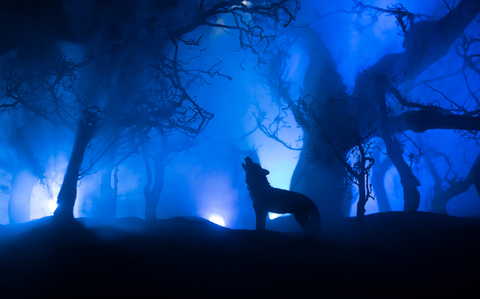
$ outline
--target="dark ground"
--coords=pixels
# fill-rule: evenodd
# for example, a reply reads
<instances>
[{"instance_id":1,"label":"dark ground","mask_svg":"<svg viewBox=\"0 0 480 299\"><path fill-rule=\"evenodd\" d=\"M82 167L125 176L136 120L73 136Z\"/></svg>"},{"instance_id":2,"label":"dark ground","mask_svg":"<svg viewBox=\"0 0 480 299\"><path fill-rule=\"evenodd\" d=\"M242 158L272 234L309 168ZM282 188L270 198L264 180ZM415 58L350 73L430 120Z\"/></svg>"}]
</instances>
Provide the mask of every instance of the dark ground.
<instances>
[{"instance_id":1,"label":"dark ground","mask_svg":"<svg viewBox=\"0 0 480 299\"><path fill-rule=\"evenodd\" d=\"M363 230L358 227L356 218L346 218L334 228L327 226L318 239L307 241L299 233L262 232L226 229L205 221L180 217L148 223L138 218L122 218L108 225L97 223L91 219L79 219L76 225L58 224L50 217L23 224L0 226L0 298L104 297L125 296L136 298L141 297L230 298L234 297L267 298L388 298L392 297L413 298L430 298L451 295L457 298L480 298L480 220L454 217L421 212L410 213L390 212L366 216Z\"/></svg>"}]
</instances>

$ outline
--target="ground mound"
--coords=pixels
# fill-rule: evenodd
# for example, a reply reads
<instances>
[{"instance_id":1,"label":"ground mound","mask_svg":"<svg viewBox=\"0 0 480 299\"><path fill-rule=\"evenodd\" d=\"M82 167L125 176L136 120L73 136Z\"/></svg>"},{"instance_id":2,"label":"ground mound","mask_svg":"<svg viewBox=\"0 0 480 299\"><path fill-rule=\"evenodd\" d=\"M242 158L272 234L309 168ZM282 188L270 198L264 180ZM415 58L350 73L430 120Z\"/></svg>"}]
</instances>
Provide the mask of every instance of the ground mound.
<instances>
[{"instance_id":1,"label":"ground mound","mask_svg":"<svg viewBox=\"0 0 480 299\"><path fill-rule=\"evenodd\" d=\"M428 296L451 294L459 295L477 291L480 261L480 220L454 217L421 212L408 213L390 212L366 216L362 226L355 217L343 219L334 226L327 226L320 236L313 240L305 240L301 233L286 233L271 231L261 232L223 228L202 219L180 217L149 222L136 218L123 218L107 224L90 219L79 219L73 224L58 223L50 217L22 224L0 226L0 289L4 298L85 296L112 295L131 295L137 297L156 295L183 297L237 297L284 296L291 293L296 297L322 297L349 298L377 296L381 298L398 297L414 298Z\"/></svg>"}]
</instances>

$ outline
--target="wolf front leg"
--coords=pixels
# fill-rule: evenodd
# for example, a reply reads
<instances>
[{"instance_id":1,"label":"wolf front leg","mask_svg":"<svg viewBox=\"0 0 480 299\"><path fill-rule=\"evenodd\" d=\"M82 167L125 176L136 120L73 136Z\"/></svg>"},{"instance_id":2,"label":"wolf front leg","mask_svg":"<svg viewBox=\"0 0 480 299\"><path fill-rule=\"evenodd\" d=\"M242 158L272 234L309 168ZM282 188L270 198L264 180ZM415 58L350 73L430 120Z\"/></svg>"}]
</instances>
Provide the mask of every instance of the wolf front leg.
<instances>
[{"instance_id":1,"label":"wolf front leg","mask_svg":"<svg viewBox=\"0 0 480 299\"><path fill-rule=\"evenodd\" d=\"M256 230L265 230L266 220L267 215L268 211L254 207L256 216Z\"/></svg>"}]
</instances>

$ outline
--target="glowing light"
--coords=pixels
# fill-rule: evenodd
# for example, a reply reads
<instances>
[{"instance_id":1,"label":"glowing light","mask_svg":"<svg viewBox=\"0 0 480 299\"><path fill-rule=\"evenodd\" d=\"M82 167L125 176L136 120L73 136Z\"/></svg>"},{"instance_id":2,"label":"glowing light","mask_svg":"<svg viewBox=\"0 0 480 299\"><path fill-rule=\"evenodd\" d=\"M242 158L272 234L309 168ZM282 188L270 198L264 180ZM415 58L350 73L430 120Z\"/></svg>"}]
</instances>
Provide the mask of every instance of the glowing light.
<instances>
[{"instance_id":1,"label":"glowing light","mask_svg":"<svg viewBox=\"0 0 480 299\"><path fill-rule=\"evenodd\" d=\"M58 205L56 201L56 199L53 199L48 202L48 206L52 213L55 211Z\"/></svg>"},{"instance_id":2,"label":"glowing light","mask_svg":"<svg viewBox=\"0 0 480 299\"><path fill-rule=\"evenodd\" d=\"M242 5L243 4L248 7L249 7L253 4L249 1L242 1Z\"/></svg>"},{"instance_id":3,"label":"glowing light","mask_svg":"<svg viewBox=\"0 0 480 299\"><path fill-rule=\"evenodd\" d=\"M225 225L225 223L224 218L217 214L211 214L208 218L208 220L216 224L224 227Z\"/></svg>"},{"instance_id":4,"label":"glowing light","mask_svg":"<svg viewBox=\"0 0 480 299\"><path fill-rule=\"evenodd\" d=\"M287 214L282 214L270 213L269 211L268 216L270 220L272 220L277 218L282 217L290 216L292 214L286 213Z\"/></svg>"}]
</instances>

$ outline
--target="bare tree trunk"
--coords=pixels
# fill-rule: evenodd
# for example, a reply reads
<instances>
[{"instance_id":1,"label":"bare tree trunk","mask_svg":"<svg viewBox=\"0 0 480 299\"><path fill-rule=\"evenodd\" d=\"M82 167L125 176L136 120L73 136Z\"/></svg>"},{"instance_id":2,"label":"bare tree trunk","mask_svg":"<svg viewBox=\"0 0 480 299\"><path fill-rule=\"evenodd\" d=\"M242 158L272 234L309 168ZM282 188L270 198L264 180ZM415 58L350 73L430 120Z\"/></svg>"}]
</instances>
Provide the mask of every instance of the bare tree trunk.
<instances>
[{"instance_id":1,"label":"bare tree trunk","mask_svg":"<svg viewBox=\"0 0 480 299\"><path fill-rule=\"evenodd\" d=\"M480 196L480 155L479 155L474 163L474 164L471 171L473 176L473 183L479 196Z\"/></svg>"},{"instance_id":2,"label":"bare tree trunk","mask_svg":"<svg viewBox=\"0 0 480 299\"><path fill-rule=\"evenodd\" d=\"M157 219L156 215L156 211L159 200L163 189L164 183L164 176L165 168L162 161L155 160L154 164L155 174L155 178L152 189L148 192L145 193L145 220L149 221Z\"/></svg>"},{"instance_id":3,"label":"bare tree trunk","mask_svg":"<svg viewBox=\"0 0 480 299\"><path fill-rule=\"evenodd\" d=\"M118 175L117 176L118 168L114 166L115 162L116 147L112 147L112 149L109 149L108 153L105 155L104 160L107 160L105 167L100 171L100 197L95 200L92 207L94 212L95 217L111 220L116 218L117 199L117 195ZM113 180L113 187L112 184L112 178Z\"/></svg>"},{"instance_id":4,"label":"bare tree trunk","mask_svg":"<svg viewBox=\"0 0 480 299\"><path fill-rule=\"evenodd\" d=\"M375 88L375 97L379 106L380 118L381 136L385 143L388 155L397 169L400 176L404 194L404 211L415 211L418 209L420 202L420 195L417 186L421 186L411 169L407 164L402 156L403 152L398 141L396 140L390 127L385 95L389 85L389 80L384 74L376 77Z\"/></svg>"},{"instance_id":5,"label":"bare tree trunk","mask_svg":"<svg viewBox=\"0 0 480 299\"><path fill-rule=\"evenodd\" d=\"M109 207L110 215L110 219L116 219L117 204L118 192L118 184L119 180L118 179L118 171L119 171L118 167L115 167L115 169L113 173L113 184L112 193L110 198Z\"/></svg>"},{"instance_id":6,"label":"bare tree trunk","mask_svg":"<svg viewBox=\"0 0 480 299\"><path fill-rule=\"evenodd\" d=\"M375 199L377 203L379 212L386 212L391 211L391 207L388 198L385 188L384 181L386 173L390 168L392 164L391 160L387 157L382 161L380 163L380 155L376 155L374 158L376 162L372 172L372 184L375 195Z\"/></svg>"},{"instance_id":7,"label":"bare tree trunk","mask_svg":"<svg viewBox=\"0 0 480 299\"><path fill-rule=\"evenodd\" d=\"M80 168L82 164L86 148L93 136L94 129L91 127L87 127L80 123L78 127L73 146L71 155L64 178L62 186L59 193L57 202L58 206L53 215L58 219L65 220L74 220L73 211L77 193L77 184Z\"/></svg>"},{"instance_id":8,"label":"bare tree trunk","mask_svg":"<svg viewBox=\"0 0 480 299\"><path fill-rule=\"evenodd\" d=\"M360 175L358 176L358 180L359 186L358 184L359 192L359 199L357 203L357 217L360 218L365 216L365 211L366 213L365 206L366 202L367 202L366 198L365 181L365 177L364 175Z\"/></svg>"},{"instance_id":9,"label":"bare tree trunk","mask_svg":"<svg viewBox=\"0 0 480 299\"><path fill-rule=\"evenodd\" d=\"M342 191L345 186L345 167L339 162L337 157L332 152L328 145L322 145L320 149L323 155L312 162L313 159L307 150L302 150L301 154L293 175L290 190L299 192L306 195L314 201L318 208L322 216L323 221L328 221L331 219L338 219L344 217L343 213L344 195ZM304 147L309 148L314 147L308 143L314 137L306 136L307 132L303 137Z\"/></svg>"},{"instance_id":10,"label":"bare tree trunk","mask_svg":"<svg viewBox=\"0 0 480 299\"><path fill-rule=\"evenodd\" d=\"M94 213L95 217L105 219L116 219L116 195L112 186L112 175L114 175L115 169L112 169L112 165L110 165L101 170L100 183L100 197L95 200L92 207L94 209Z\"/></svg>"},{"instance_id":11,"label":"bare tree trunk","mask_svg":"<svg viewBox=\"0 0 480 299\"><path fill-rule=\"evenodd\" d=\"M142 150L147 176L147 182L144 189L145 205L145 220L149 221L157 219L156 215L156 211L157 207L161 194L163 190L164 183L165 167L165 162L167 155L169 151L168 146L168 140L166 135L162 134L161 137L161 148L160 152L155 154L154 161L154 178L153 176L149 160L149 156L145 145L142 145Z\"/></svg>"}]
</instances>

